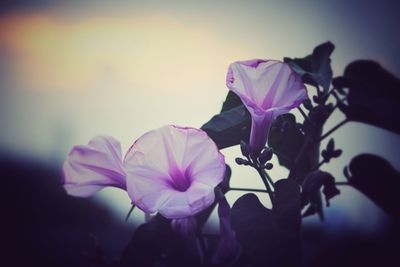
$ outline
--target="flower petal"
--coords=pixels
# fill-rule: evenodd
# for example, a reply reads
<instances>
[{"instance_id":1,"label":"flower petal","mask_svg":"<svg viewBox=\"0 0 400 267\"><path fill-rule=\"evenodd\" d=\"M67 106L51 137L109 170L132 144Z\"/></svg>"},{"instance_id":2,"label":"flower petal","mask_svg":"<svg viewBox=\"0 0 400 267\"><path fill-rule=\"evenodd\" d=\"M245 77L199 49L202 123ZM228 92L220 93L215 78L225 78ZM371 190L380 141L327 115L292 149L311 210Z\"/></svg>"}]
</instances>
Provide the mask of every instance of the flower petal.
<instances>
[{"instance_id":1,"label":"flower petal","mask_svg":"<svg viewBox=\"0 0 400 267\"><path fill-rule=\"evenodd\" d=\"M124 189L126 188L125 177L125 173L122 167L122 160L120 143L112 137L106 136L99 136L94 138L86 145L78 145L72 148L63 166L63 181L64 187L68 194L75 196L87 197L107 186L112 186Z\"/></svg>"},{"instance_id":2,"label":"flower petal","mask_svg":"<svg viewBox=\"0 0 400 267\"><path fill-rule=\"evenodd\" d=\"M166 126L149 132L138 139L130 149L125 157L124 164L127 174L128 193L135 204L146 212L159 212L167 218L175 219L190 216L208 207L214 200L214 187L222 181L225 170L225 163L223 155L219 152L214 142L202 130L172 126Z\"/></svg>"},{"instance_id":3,"label":"flower petal","mask_svg":"<svg viewBox=\"0 0 400 267\"><path fill-rule=\"evenodd\" d=\"M293 108L299 106L307 96L305 87L300 77L292 70L288 64L279 61L255 59L255 60L233 62L228 68L227 81L227 87L239 96L250 113L252 117L252 127L250 139L250 145L253 153L258 153L264 146L266 142L269 129L275 117L289 111Z\"/></svg>"}]
</instances>

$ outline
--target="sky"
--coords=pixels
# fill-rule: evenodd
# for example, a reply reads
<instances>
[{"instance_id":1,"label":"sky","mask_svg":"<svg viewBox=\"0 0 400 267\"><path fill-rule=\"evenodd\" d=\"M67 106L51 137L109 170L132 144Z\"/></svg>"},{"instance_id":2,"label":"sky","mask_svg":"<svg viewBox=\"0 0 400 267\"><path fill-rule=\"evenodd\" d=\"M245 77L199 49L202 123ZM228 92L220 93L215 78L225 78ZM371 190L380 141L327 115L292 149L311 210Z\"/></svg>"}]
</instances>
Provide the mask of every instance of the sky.
<instances>
[{"instance_id":1,"label":"sky","mask_svg":"<svg viewBox=\"0 0 400 267\"><path fill-rule=\"evenodd\" d=\"M341 74L347 64L356 59L374 59L400 78L400 39L397 28L400 23L399 8L394 1L259 1L41 1L2 1L0 7L0 152L33 157L54 164L61 164L69 150L74 144L84 144L98 134L109 134L120 140L124 151L139 137L147 131L169 124L199 127L218 112L228 90L225 85L226 69L231 62L254 58L279 59L286 57L301 57L310 53L315 46L329 40L337 46L331 58L335 76ZM335 133L336 146L344 150L342 157L322 168L333 173L339 182L345 179L342 174L343 167L357 154L367 152L384 156L399 170L400 144L398 135L370 126L357 123L349 123ZM327 212L327 225L335 228L346 227L372 233L387 221L386 215L360 193L350 188L341 188L343 194L335 198ZM239 147L222 150L233 170L232 186L262 188L262 183L251 169L235 165L234 158L240 155ZM112 210L123 219L130 205L127 194L116 189L106 189L94 197ZM270 175L275 179L285 178L287 171L276 164ZM344 118L339 112L328 121L325 131ZM241 194L231 192L228 196L231 204ZM136 222L144 218L139 211L135 211ZM267 196L259 195L264 204L269 205ZM316 217L305 219L306 224L316 222Z\"/></svg>"}]
</instances>

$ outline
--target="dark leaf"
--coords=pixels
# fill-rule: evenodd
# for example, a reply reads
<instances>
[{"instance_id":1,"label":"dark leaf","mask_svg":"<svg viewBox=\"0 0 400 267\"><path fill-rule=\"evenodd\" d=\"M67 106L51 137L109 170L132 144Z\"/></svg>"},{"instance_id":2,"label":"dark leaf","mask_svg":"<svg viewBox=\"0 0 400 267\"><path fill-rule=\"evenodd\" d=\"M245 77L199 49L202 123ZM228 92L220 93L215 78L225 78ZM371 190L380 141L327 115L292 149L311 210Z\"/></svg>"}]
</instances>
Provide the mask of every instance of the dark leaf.
<instances>
[{"instance_id":1,"label":"dark leaf","mask_svg":"<svg viewBox=\"0 0 400 267\"><path fill-rule=\"evenodd\" d=\"M334 45L330 42L326 42L315 47L312 54L307 56L303 58L284 58L284 62L288 63L293 69L296 73L300 75L305 83L315 86L316 85L321 85L326 93L329 89L330 83L333 75L330 63L331 63L330 56L334 49Z\"/></svg>"},{"instance_id":2,"label":"dark leaf","mask_svg":"<svg viewBox=\"0 0 400 267\"><path fill-rule=\"evenodd\" d=\"M347 100L349 105L341 104L338 105L339 109L343 112L349 120L361 122L374 125L400 134L400 116L397 115L400 113L400 80L383 68L377 62L366 60L361 60L353 62L347 66L342 77L334 78L333 85L337 88L348 88L349 91Z\"/></svg>"},{"instance_id":3,"label":"dark leaf","mask_svg":"<svg viewBox=\"0 0 400 267\"><path fill-rule=\"evenodd\" d=\"M225 197L221 193L219 197L218 213L220 229L220 236L219 243L214 254L211 261L215 264L226 266L232 266L233 263L237 261L241 253L241 248L236 238L236 234L232 228L230 220L230 211L231 209Z\"/></svg>"},{"instance_id":4,"label":"dark leaf","mask_svg":"<svg viewBox=\"0 0 400 267\"><path fill-rule=\"evenodd\" d=\"M134 265L139 265L144 267L148 266L152 266L155 262L160 260L161 255L164 251L167 245L167 241L169 237L170 233L170 224L169 220L167 220L160 216L156 216L151 222L142 225L137 228L134 234L132 239L126 248L121 258L121 265L124 266Z\"/></svg>"},{"instance_id":5,"label":"dark leaf","mask_svg":"<svg viewBox=\"0 0 400 267\"><path fill-rule=\"evenodd\" d=\"M321 155L323 157L324 161L328 162L330 159L329 152L328 154L327 150L322 150Z\"/></svg>"},{"instance_id":6,"label":"dark leaf","mask_svg":"<svg viewBox=\"0 0 400 267\"><path fill-rule=\"evenodd\" d=\"M328 143L326 149L327 151L332 152L334 150L335 146L334 139L331 138Z\"/></svg>"},{"instance_id":7,"label":"dark leaf","mask_svg":"<svg viewBox=\"0 0 400 267\"><path fill-rule=\"evenodd\" d=\"M254 194L247 194L238 199L233 206L231 213L232 226L236 232L237 238L242 246L244 257L250 261L250 266L298 266L300 263L300 225L301 221L300 212L300 188L294 180L284 179L275 183L275 201L273 210L265 208Z\"/></svg>"},{"instance_id":8,"label":"dark leaf","mask_svg":"<svg viewBox=\"0 0 400 267\"><path fill-rule=\"evenodd\" d=\"M348 167L347 178L350 184L366 195L398 222L400 222L400 206L397 201L396 201L400 186L400 173L394 169L388 161L378 156L367 154L361 154L352 159Z\"/></svg>"},{"instance_id":9,"label":"dark leaf","mask_svg":"<svg viewBox=\"0 0 400 267\"><path fill-rule=\"evenodd\" d=\"M242 140L241 142L240 140L240 147L242 155L246 157L249 156L250 152L250 148L248 144Z\"/></svg>"},{"instance_id":10,"label":"dark leaf","mask_svg":"<svg viewBox=\"0 0 400 267\"><path fill-rule=\"evenodd\" d=\"M276 216L276 218L281 230L283 231L282 235L290 234L286 237L293 240L298 242L301 223L300 216L300 208L301 202L300 187L297 182L291 179L281 179L274 184L275 192L274 205L273 210Z\"/></svg>"},{"instance_id":11,"label":"dark leaf","mask_svg":"<svg viewBox=\"0 0 400 267\"><path fill-rule=\"evenodd\" d=\"M340 149L336 149L338 150L334 150L332 153L332 158L336 158L340 156L342 154L342 150Z\"/></svg>"},{"instance_id":12,"label":"dark leaf","mask_svg":"<svg viewBox=\"0 0 400 267\"><path fill-rule=\"evenodd\" d=\"M323 221L324 221L324 215L322 201L320 192L315 192L311 194L311 197L310 202L308 205L305 211L302 213L302 217L306 217L317 214L320 220Z\"/></svg>"},{"instance_id":13,"label":"dark leaf","mask_svg":"<svg viewBox=\"0 0 400 267\"><path fill-rule=\"evenodd\" d=\"M219 149L221 149L239 144L243 140L247 141L249 137L250 128L251 124L251 119L250 115L247 110L243 105L241 105L234 108L230 109L212 117L211 120L206 123L201 127L217 145Z\"/></svg>"},{"instance_id":14,"label":"dark leaf","mask_svg":"<svg viewBox=\"0 0 400 267\"><path fill-rule=\"evenodd\" d=\"M144 267L149 266L153 266L159 264L163 266L200 266L201 262L196 241L192 236L182 236L171 230L171 221L158 214L153 220L138 227L135 232L130 242L124 251L120 261L120 266L140 266Z\"/></svg>"},{"instance_id":15,"label":"dark leaf","mask_svg":"<svg viewBox=\"0 0 400 267\"><path fill-rule=\"evenodd\" d=\"M308 173L304 181L302 187L302 201L303 205L309 202L312 196L315 192L319 192L322 187L323 189L322 191L325 196L326 205L329 206L329 200L341 192L336 188L335 183L335 179L330 173L318 170Z\"/></svg>"},{"instance_id":16,"label":"dark leaf","mask_svg":"<svg viewBox=\"0 0 400 267\"><path fill-rule=\"evenodd\" d=\"M273 151L276 152L280 164L290 169L292 163L299 152L303 144L305 139L304 135L297 126L295 115L288 113L280 116L275 120L270 130L268 140L268 145L273 148ZM285 129L282 133L282 125L286 125Z\"/></svg>"},{"instance_id":17,"label":"dark leaf","mask_svg":"<svg viewBox=\"0 0 400 267\"><path fill-rule=\"evenodd\" d=\"M225 100L222 107L221 112L221 113L229 110L238 106L239 106L243 104L239 96L237 96L234 92L230 91L229 91Z\"/></svg>"}]
</instances>

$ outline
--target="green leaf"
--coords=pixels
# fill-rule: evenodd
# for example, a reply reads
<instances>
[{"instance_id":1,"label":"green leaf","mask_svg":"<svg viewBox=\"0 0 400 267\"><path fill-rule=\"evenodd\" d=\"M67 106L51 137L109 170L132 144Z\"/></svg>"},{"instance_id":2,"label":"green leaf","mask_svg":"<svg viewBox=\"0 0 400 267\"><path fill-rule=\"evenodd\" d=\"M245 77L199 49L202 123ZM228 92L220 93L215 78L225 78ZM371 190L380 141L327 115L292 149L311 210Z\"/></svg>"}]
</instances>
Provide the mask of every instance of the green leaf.
<instances>
[{"instance_id":1,"label":"green leaf","mask_svg":"<svg viewBox=\"0 0 400 267\"><path fill-rule=\"evenodd\" d=\"M251 266L285 266L299 266L301 255L300 232L301 219L300 212L300 186L293 180L283 179L275 182L275 203L272 210L265 208L260 202L256 195L252 194L246 194L239 198L233 206L231 212L231 216L232 226L237 234L237 238L242 246L244 257L249 260Z\"/></svg>"},{"instance_id":2,"label":"green leaf","mask_svg":"<svg viewBox=\"0 0 400 267\"><path fill-rule=\"evenodd\" d=\"M212 117L211 120L206 123L201 127L217 145L219 149L220 149L240 144L241 139L247 141L249 137L250 128L251 124L251 117L249 113L246 108L242 105L236 107L220 113Z\"/></svg>"},{"instance_id":3,"label":"green leaf","mask_svg":"<svg viewBox=\"0 0 400 267\"><path fill-rule=\"evenodd\" d=\"M334 49L334 45L330 42L326 42L315 47L312 54L307 56L303 58L295 58L293 59L285 57L284 62L288 63L296 73L300 75L305 83L315 86L320 84L323 88L325 93L328 91L332 78L333 73L331 68L331 64L330 56Z\"/></svg>"}]
</instances>

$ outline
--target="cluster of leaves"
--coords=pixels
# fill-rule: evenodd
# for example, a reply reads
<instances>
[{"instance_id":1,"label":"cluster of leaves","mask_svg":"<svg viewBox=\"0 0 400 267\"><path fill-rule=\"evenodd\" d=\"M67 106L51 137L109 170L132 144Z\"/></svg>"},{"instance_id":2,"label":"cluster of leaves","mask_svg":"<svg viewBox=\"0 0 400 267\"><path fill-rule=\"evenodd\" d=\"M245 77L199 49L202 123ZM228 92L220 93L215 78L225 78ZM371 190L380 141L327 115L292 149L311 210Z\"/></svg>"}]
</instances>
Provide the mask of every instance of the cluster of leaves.
<instances>
[{"instance_id":1,"label":"cluster of leaves","mask_svg":"<svg viewBox=\"0 0 400 267\"><path fill-rule=\"evenodd\" d=\"M304 118L304 122L297 122L294 114L285 114L278 117L274 122L270 130L268 142L269 150L277 156L279 164L289 169L289 178L278 180L274 185L274 201L272 209L265 208L254 194L245 194L236 201L231 210L231 222L238 240L242 247L242 254L233 266L265 266L267 261L268 266L299 266L301 258L300 233L301 217L317 214L324 219L322 193L325 197L325 203L329 207L329 200L340 193L332 174L319 170L320 166L341 155L342 151L335 148L334 139L329 140L326 149L322 150L320 162L320 143L323 138L323 127L328 118L337 108L345 114L348 120L368 123L400 134L400 120L397 115L400 108L400 81L373 61L357 61L350 64L346 69L343 76L333 79L330 56L334 49L334 44L327 42L316 47L312 53L303 58L283 58L302 78L303 82L316 88L316 96L305 101L301 109ZM139 227L125 252L120 266L212 266L211 262L197 256L198 245L172 233L167 220L158 215L154 220ZM349 184L364 193L398 221L400 212L398 205L394 205L390 198L395 194L400 182L400 174L385 160L373 155L361 155L354 158L344 172ZM229 90L221 110L201 127L215 142L220 149L242 144L248 142L251 123L250 115L238 96ZM200 213L197 218L200 230L217 204ZM206 255L216 247L216 239L212 238L203 238ZM220 187L225 194L229 189L230 169ZM265 163L272 157L265 151ZM247 165L246 161L239 159L237 163ZM336 104L329 103L332 95ZM377 178L381 179L379 183L375 183ZM264 257L268 252L268 260Z\"/></svg>"}]
</instances>

